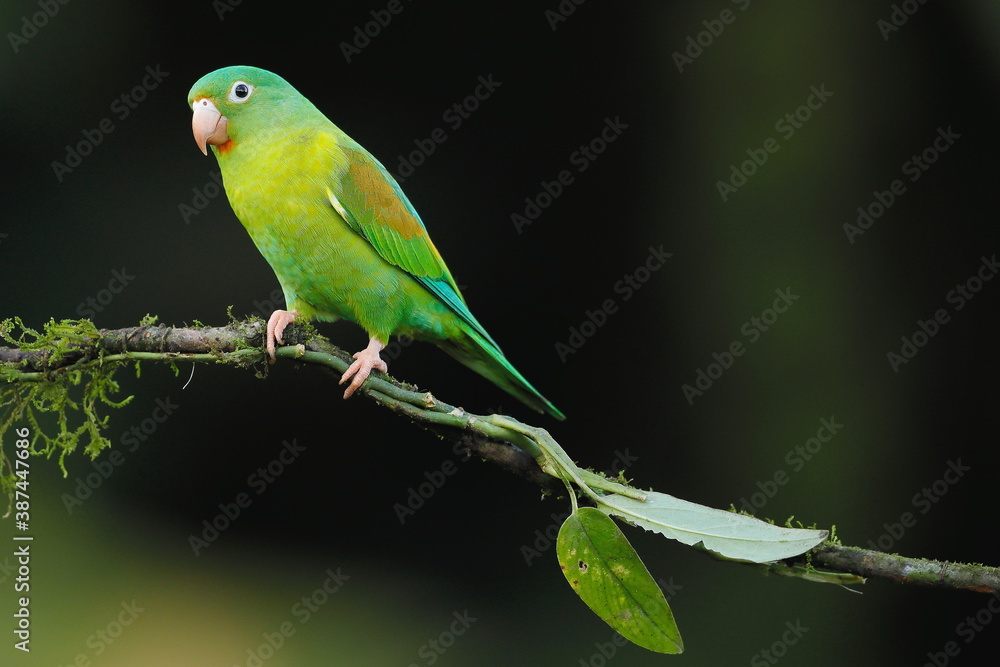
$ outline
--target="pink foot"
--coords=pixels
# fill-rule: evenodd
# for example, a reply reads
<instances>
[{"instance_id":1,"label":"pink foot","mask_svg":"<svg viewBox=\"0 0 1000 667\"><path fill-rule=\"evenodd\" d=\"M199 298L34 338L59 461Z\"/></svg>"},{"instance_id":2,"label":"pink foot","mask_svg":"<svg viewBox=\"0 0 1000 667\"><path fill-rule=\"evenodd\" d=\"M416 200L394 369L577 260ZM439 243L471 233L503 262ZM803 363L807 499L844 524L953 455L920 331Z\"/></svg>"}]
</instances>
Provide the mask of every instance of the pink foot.
<instances>
[{"instance_id":1,"label":"pink foot","mask_svg":"<svg viewBox=\"0 0 1000 667\"><path fill-rule=\"evenodd\" d=\"M269 356L271 364L275 363L275 343L283 343L283 333L285 328L294 321L298 315L298 311L275 310L271 315L267 323L266 332L266 349Z\"/></svg>"},{"instance_id":2,"label":"pink foot","mask_svg":"<svg viewBox=\"0 0 1000 667\"><path fill-rule=\"evenodd\" d=\"M344 384L348 379L352 379L344 394L344 399L349 398L367 379L372 369L387 372L387 364L380 358L379 353L386 345L375 338L371 338L367 348L353 355L355 360L342 376L339 384Z\"/></svg>"}]
</instances>

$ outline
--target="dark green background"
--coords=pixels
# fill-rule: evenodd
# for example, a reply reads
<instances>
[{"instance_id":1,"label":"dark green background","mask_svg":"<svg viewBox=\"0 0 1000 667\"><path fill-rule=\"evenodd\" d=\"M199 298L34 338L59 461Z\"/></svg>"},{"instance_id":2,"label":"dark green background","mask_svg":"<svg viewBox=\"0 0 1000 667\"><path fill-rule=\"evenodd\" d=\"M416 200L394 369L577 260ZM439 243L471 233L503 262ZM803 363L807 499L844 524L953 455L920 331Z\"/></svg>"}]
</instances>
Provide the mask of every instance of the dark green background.
<instances>
[{"instance_id":1,"label":"dark green background","mask_svg":"<svg viewBox=\"0 0 1000 667\"><path fill-rule=\"evenodd\" d=\"M222 14L207 0L199 3L70 2L15 51L9 40L39 8L38 2L5 2L0 10L0 139L5 161L0 239L0 317L18 315L31 325L74 316L122 270L134 277L94 318L99 327L133 326L148 312L173 325L254 313L278 285L221 195L186 222L181 213L218 167L193 144L186 94L193 81L221 65L254 64L280 73L389 167L440 126L448 137L404 185L476 313L515 364L569 416L564 425L536 416L430 346L407 347L391 371L473 411L502 410L546 427L581 464L602 468L628 457L634 482L717 508L740 503L781 471L789 476L759 514L836 526L844 543L865 545L908 511L917 519L890 548L907 554L996 564L996 280L958 312L945 296L996 252L998 12L973 2L928 2L886 39L877 24L893 12L890 2L819 2L583 3L553 31L545 14L559 4L409 2L349 64L339 48L386 3L250 3ZM33 651L28 660L12 649L12 547L0 546L2 664L70 664L79 653L97 665L235 665L289 619L297 630L264 665L426 665L421 645L447 631L456 611L477 619L435 665L596 665L613 634L567 588L550 549L528 566L522 553L567 505L480 461L461 462L448 445L361 400L343 402L329 376L282 362L264 382L234 368L200 366L194 374L145 365L141 379L119 373L132 405L114 413L108 434L123 454L122 465L70 514L61 500L95 469L80 452L68 458L65 479L54 461L32 461ZM953 640L961 651L947 664L976 665L999 648L997 621L967 641L957 625L987 606L986 595L915 589L873 580L857 594L716 562L677 544L626 529L654 576L676 587L673 606L688 651L681 657L659 657L634 647L617 648L610 665L746 665L781 638L788 621L810 628L781 658L781 665L922 665ZM242 491L254 501L210 547L194 557L187 538ZM894 373L885 356L943 307L952 317L913 359ZM573 182L519 235L510 218L565 168L574 172ZM907 189L853 245L842 228L897 178ZM691 406L680 391L737 339L747 350ZM772 136L780 148L725 202L715 184ZM450 460L457 472L402 526L393 507ZM554 348L610 297L618 309L564 364ZM258 496L246 479L294 438L306 450ZM60 183L51 166L106 117L115 127ZM502 85L456 130L441 115L489 74ZM351 577L305 625L291 607L322 584L328 567ZM613 287L660 245L674 255L627 301ZM941 128L961 135L915 183L902 172L904 162L930 145ZM570 155L598 135L607 117L628 126L582 174ZM800 297L755 343L740 328L772 304L778 288ZM844 426L800 471L784 457L815 434L823 417ZM726 9L735 19L680 73L673 58ZM91 637L132 600L145 610L100 656ZM833 94L789 139L774 124L806 102L813 85ZM142 82L148 66L169 74L123 119L111 105ZM120 438L154 414L159 399L179 406L134 452ZM912 502L957 460L972 468L932 506ZM359 349L364 335L346 323L320 329L345 347Z\"/></svg>"}]
</instances>

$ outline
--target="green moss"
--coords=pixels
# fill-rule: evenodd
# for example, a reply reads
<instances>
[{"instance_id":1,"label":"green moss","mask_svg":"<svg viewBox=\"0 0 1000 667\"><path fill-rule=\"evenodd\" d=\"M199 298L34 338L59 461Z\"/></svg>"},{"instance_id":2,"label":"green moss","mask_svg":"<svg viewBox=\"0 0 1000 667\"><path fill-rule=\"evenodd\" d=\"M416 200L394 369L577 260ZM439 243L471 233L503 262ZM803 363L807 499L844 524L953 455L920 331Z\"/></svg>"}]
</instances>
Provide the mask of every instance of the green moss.
<instances>
[{"instance_id":1,"label":"green moss","mask_svg":"<svg viewBox=\"0 0 1000 667\"><path fill-rule=\"evenodd\" d=\"M93 458L112 443L102 433L108 426L109 417L101 414L101 407L121 408L131 401L131 396L116 401L120 388L113 376L119 365L100 363L100 359L83 358L57 371L45 370L62 364L80 354L80 346L90 346L99 339L99 332L90 320L50 320L40 332L28 327L17 317L0 321L0 339L18 349L38 354L37 370L22 370L10 365L0 366L0 486L11 502L16 479L4 446L4 436L13 427L30 429L30 453L50 458L57 456L61 470L66 476L65 457L82 446L84 453Z\"/></svg>"}]
</instances>

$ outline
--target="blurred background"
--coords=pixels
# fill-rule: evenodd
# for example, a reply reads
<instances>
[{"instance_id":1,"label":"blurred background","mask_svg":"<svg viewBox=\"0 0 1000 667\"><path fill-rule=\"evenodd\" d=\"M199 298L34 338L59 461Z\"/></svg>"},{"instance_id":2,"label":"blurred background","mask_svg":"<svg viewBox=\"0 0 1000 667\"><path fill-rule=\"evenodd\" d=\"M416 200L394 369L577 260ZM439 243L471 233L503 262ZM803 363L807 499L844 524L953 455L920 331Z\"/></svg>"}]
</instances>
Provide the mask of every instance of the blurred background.
<instances>
[{"instance_id":1,"label":"blurred background","mask_svg":"<svg viewBox=\"0 0 1000 667\"><path fill-rule=\"evenodd\" d=\"M169 324L225 324L226 313L267 315L282 304L277 282L214 184L218 165L193 144L186 95L193 82L218 66L252 64L278 72L398 175L478 317L521 371L569 416L565 424L535 415L429 345L409 345L391 363L391 372L473 412L502 411L546 427L583 466L624 470L636 483L713 507L743 506L764 517L835 526L844 543L940 559L996 563L996 500L997 241L995 208L1000 10L991 2L544 2L532 7L504 3L338 2L327 7L221 0L186 3L16 1L0 5L0 138L5 161L0 239L0 318L20 315L28 325L87 315L103 328L134 326L149 312ZM670 658L613 642L613 633L576 598L558 570L549 540L568 505L479 460L466 461L447 444L362 400L343 401L330 376L281 362L263 380L231 367L146 367L117 374L131 405L109 413L113 449L92 462L80 452L66 458L66 477L55 460L32 460L32 652L13 650L13 520L0 522L0 598L5 631L0 663L40 665L770 665L977 665L1000 648L988 595L916 589L874 580L854 590L771 577L629 528L625 532L670 596L687 652ZM344 322L319 329L348 350L364 345L361 330ZM438 128L446 139L421 150Z\"/></svg>"}]
</instances>

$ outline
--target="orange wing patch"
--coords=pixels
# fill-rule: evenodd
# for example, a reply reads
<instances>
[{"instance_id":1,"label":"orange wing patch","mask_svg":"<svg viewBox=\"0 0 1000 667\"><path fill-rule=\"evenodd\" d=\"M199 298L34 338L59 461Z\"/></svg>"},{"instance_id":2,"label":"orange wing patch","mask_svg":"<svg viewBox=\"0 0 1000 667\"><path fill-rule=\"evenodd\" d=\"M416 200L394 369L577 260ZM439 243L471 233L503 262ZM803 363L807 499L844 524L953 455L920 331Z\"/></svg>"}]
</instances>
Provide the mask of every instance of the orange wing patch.
<instances>
[{"instance_id":1,"label":"orange wing patch","mask_svg":"<svg viewBox=\"0 0 1000 667\"><path fill-rule=\"evenodd\" d=\"M407 240L417 236L425 236L426 232L419 220L406 209L390 182L383 178L376 177L373 167L359 162L352 162L349 166L349 178L355 182L364 199L364 206L373 212L373 218L398 233L401 238Z\"/></svg>"}]
</instances>

